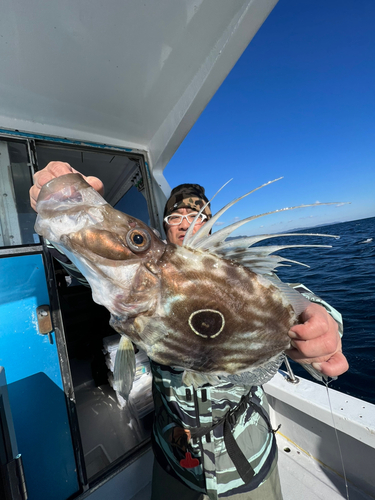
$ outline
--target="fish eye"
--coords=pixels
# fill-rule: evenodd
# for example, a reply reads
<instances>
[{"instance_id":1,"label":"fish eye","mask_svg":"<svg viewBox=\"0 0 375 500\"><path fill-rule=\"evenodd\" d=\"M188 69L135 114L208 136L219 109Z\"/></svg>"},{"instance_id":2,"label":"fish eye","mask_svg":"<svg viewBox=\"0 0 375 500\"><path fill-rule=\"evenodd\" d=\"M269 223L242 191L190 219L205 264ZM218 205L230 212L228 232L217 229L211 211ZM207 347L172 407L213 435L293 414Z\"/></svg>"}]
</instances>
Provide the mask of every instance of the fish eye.
<instances>
[{"instance_id":1,"label":"fish eye","mask_svg":"<svg viewBox=\"0 0 375 500\"><path fill-rule=\"evenodd\" d=\"M128 232L126 236L126 241L130 249L135 252L141 252L145 251L150 247L151 243L151 238L148 232L142 229L135 228Z\"/></svg>"},{"instance_id":2,"label":"fish eye","mask_svg":"<svg viewBox=\"0 0 375 500\"><path fill-rule=\"evenodd\" d=\"M144 240L144 236L140 234L136 234L132 236L132 240L134 244L143 246Z\"/></svg>"}]
</instances>

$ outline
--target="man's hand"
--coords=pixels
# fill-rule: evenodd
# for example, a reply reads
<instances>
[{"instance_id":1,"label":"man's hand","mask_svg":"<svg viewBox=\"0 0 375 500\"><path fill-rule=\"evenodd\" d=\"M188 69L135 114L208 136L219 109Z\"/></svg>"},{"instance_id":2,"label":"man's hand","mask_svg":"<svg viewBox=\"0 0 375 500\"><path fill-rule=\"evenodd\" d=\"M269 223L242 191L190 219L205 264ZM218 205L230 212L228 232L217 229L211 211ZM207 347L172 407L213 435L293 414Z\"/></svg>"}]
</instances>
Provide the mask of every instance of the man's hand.
<instances>
[{"instance_id":1,"label":"man's hand","mask_svg":"<svg viewBox=\"0 0 375 500\"><path fill-rule=\"evenodd\" d=\"M348 370L349 366L345 357L342 353L341 339L338 330L338 326L336 322L328 313L324 307L313 303L311 303L301 315L301 319L302 323L292 327L288 334L292 340L292 348L285 352L290 358L300 363L312 364L312 366L323 374L332 377L340 375Z\"/></svg>"},{"instance_id":2,"label":"man's hand","mask_svg":"<svg viewBox=\"0 0 375 500\"><path fill-rule=\"evenodd\" d=\"M90 176L86 177L66 163L57 161L52 161L44 169L35 173L33 178L34 184L29 191L31 207L36 211L36 202L42 186L54 178L71 173L77 173L81 175L99 194L103 195L104 191L104 187L102 181L95 177Z\"/></svg>"}]
</instances>

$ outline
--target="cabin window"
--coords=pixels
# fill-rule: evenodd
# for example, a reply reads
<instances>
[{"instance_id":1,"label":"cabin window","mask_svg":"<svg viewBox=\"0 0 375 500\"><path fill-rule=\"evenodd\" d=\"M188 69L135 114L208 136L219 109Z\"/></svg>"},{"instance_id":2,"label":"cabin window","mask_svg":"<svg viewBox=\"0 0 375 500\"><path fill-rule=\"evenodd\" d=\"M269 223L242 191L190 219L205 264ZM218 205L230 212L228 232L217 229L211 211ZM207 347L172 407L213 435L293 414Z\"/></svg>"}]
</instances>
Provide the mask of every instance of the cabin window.
<instances>
[{"instance_id":1,"label":"cabin window","mask_svg":"<svg viewBox=\"0 0 375 500\"><path fill-rule=\"evenodd\" d=\"M39 237L34 230L34 226L36 214L32 209L29 203L29 190L32 184L30 166L26 144L23 142L0 140L0 246L3 247L38 244L40 242Z\"/></svg>"}]
</instances>

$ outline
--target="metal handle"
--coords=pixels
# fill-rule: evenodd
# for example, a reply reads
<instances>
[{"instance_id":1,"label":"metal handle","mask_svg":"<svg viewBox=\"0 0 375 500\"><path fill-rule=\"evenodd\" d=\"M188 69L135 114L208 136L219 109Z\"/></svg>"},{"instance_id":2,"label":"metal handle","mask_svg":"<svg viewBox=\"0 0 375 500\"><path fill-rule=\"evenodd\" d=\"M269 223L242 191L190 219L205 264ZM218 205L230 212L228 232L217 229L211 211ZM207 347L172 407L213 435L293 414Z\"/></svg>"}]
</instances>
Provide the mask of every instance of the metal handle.
<instances>
[{"instance_id":1,"label":"metal handle","mask_svg":"<svg viewBox=\"0 0 375 500\"><path fill-rule=\"evenodd\" d=\"M49 334L53 330L50 312L49 305L41 305L36 308L37 317L38 323L39 333L43 335Z\"/></svg>"}]
</instances>

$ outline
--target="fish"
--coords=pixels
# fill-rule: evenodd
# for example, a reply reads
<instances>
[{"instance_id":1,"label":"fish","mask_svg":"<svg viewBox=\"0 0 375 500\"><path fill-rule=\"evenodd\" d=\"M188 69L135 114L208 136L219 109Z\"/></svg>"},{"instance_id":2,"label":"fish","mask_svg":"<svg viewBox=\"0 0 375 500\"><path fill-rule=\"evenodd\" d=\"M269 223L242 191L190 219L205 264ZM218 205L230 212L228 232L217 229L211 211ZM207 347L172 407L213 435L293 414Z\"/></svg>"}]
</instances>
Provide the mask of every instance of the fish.
<instances>
[{"instance_id":1,"label":"fish","mask_svg":"<svg viewBox=\"0 0 375 500\"><path fill-rule=\"evenodd\" d=\"M256 245L260 241L281 236L273 234L227 239L232 232L247 222L274 212L252 216L232 224L211 234L212 226L226 210L249 194L278 180L269 181L228 204L210 219L194 234L196 218L190 226L181 246L165 242L141 220L114 209L78 174L68 174L52 180L42 187L37 202L36 232L68 256L90 284L93 300L107 308L110 313L110 325L122 336L116 358L114 376L116 389L127 399L130 393L135 371L134 344L145 351L149 358L159 364L184 369L183 383L197 387L206 383L215 384L228 380L234 383L260 385L271 379L279 368L284 358L284 352L291 347L290 328L299 323L299 317L309 303L301 294L279 279L275 273L276 267L293 264L304 264L273 254L277 251L296 246L326 247L330 245ZM322 375L310 365L304 367L317 379L322 380ZM313 236L335 237L330 234ZM289 207L281 210L290 210L299 207ZM290 237L299 233L287 233Z\"/></svg>"}]
</instances>

